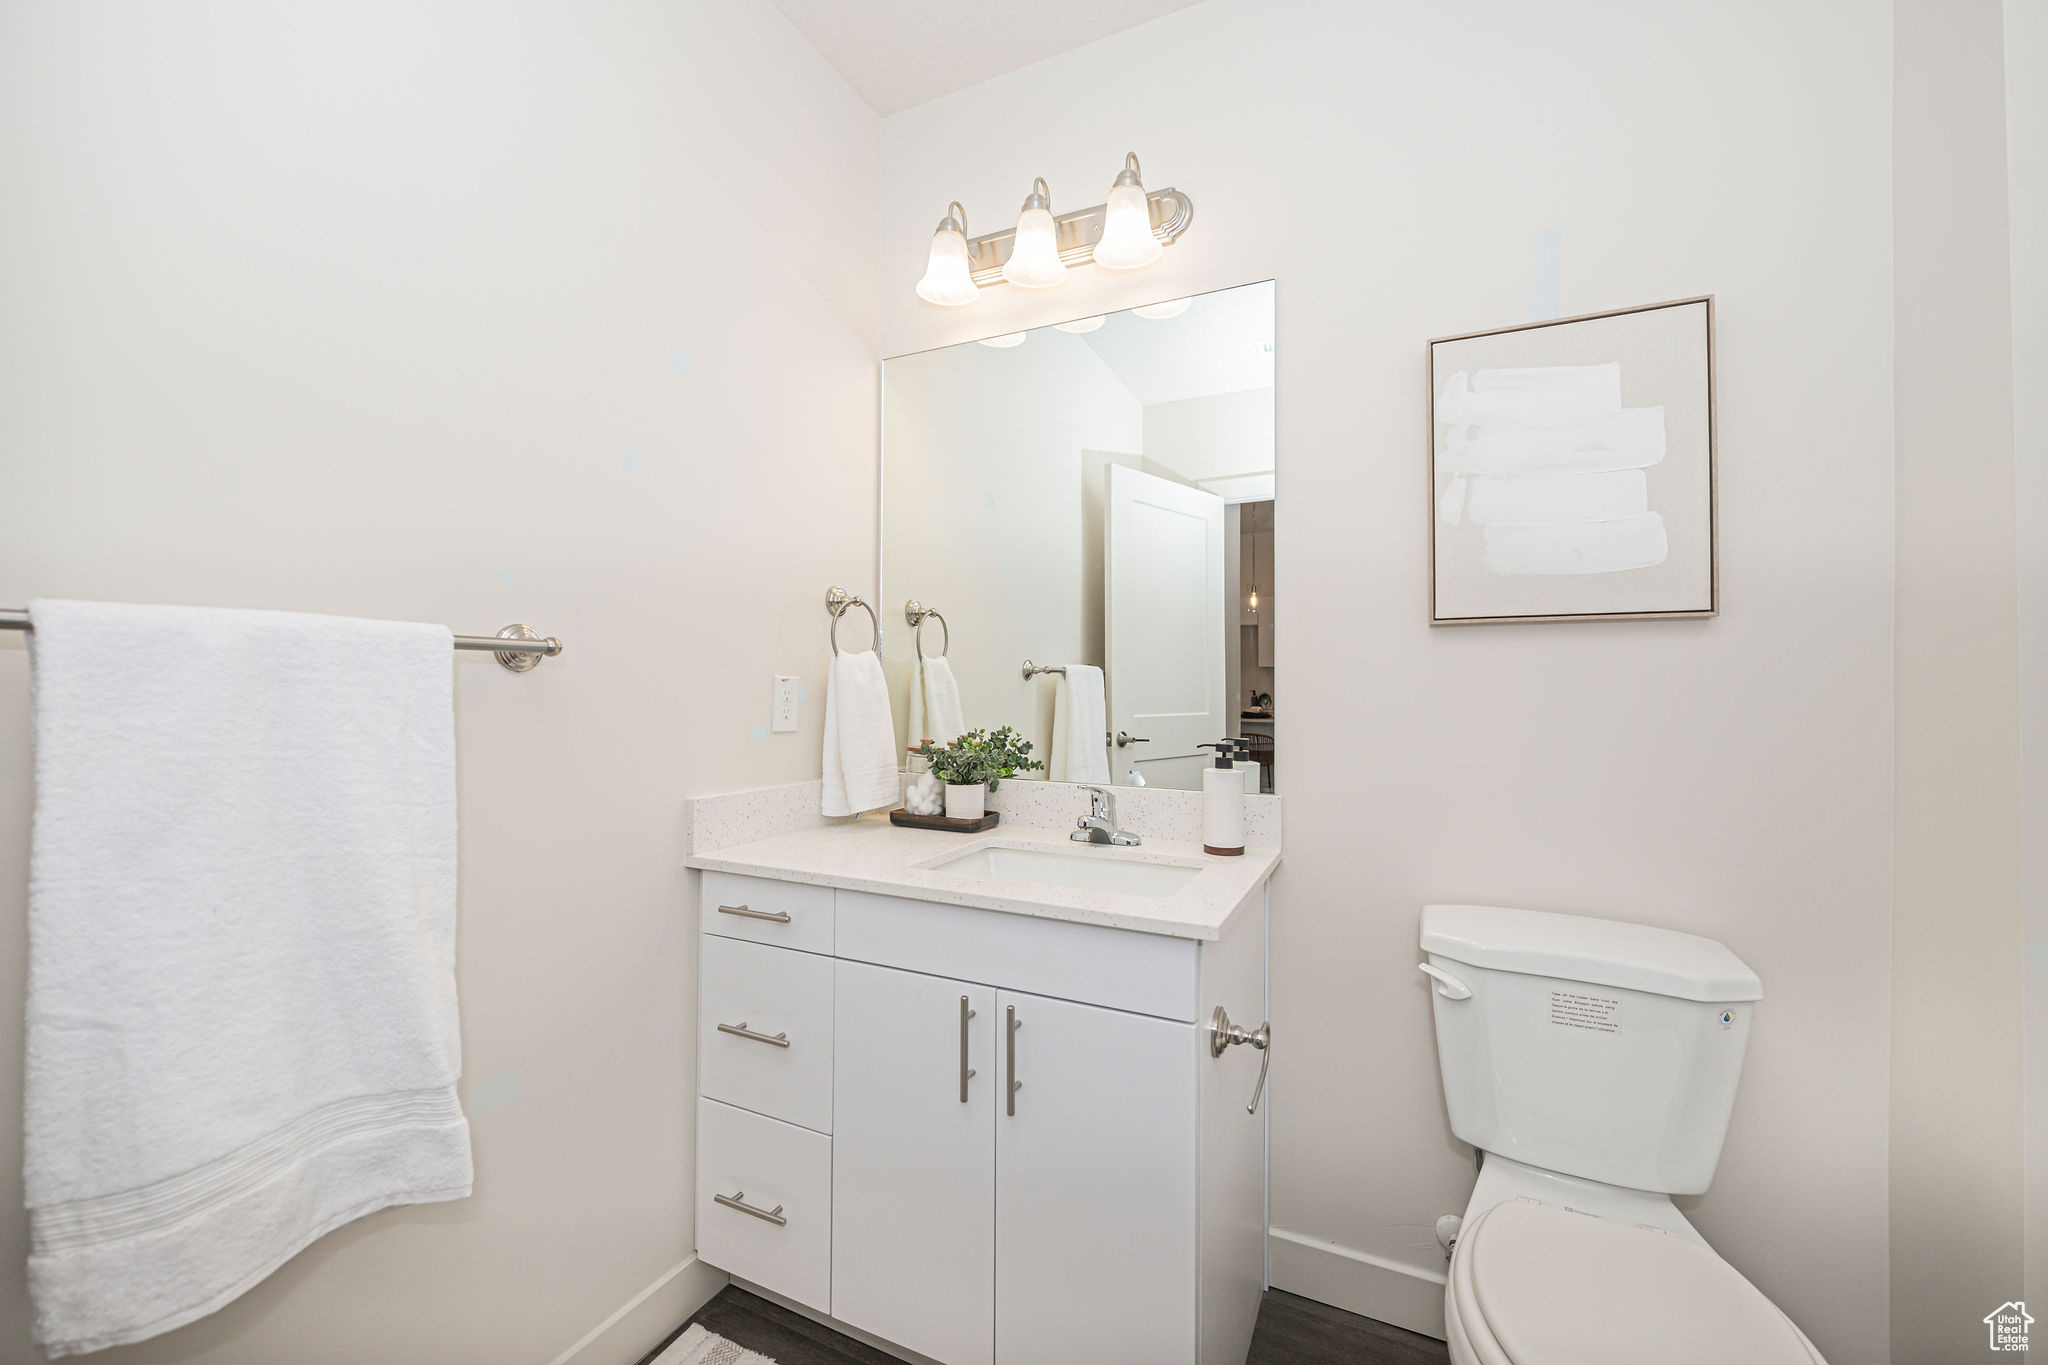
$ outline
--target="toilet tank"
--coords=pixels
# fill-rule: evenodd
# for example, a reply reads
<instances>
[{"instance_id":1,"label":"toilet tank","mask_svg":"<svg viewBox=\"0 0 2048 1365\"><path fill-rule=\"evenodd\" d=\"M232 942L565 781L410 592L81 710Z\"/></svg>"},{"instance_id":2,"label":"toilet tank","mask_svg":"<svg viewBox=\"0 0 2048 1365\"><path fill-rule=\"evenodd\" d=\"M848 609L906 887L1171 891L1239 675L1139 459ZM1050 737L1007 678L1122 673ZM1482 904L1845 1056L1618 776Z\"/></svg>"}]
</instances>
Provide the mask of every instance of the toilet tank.
<instances>
[{"instance_id":1,"label":"toilet tank","mask_svg":"<svg viewBox=\"0 0 2048 1365\"><path fill-rule=\"evenodd\" d=\"M1719 1159L1761 982L1728 948L1716 941L1652 927L1583 916L1486 906L1430 905L1423 911L1421 945L1435 974L1430 983L1444 1092L1454 1133L1474 1146L1533 1166L1610 1184L1676 1195L1705 1191Z\"/></svg>"}]
</instances>

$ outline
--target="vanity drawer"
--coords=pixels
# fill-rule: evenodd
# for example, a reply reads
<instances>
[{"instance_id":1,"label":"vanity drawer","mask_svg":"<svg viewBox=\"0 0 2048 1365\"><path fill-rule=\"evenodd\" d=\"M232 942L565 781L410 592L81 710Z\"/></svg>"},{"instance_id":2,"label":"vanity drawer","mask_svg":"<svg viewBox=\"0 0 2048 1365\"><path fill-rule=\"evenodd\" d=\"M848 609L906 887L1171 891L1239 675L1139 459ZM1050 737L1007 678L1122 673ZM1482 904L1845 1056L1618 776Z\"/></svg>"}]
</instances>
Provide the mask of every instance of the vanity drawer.
<instances>
[{"instance_id":1,"label":"vanity drawer","mask_svg":"<svg viewBox=\"0 0 2048 1365\"><path fill-rule=\"evenodd\" d=\"M834 892L832 888L713 872L702 873L701 926L705 934L779 945L814 953L831 954L834 940Z\"/></svg>"},{"instance_id":2,"label":"vanity drawer","mask_svg":"<svg viewBox=\"0 0 2048 1365\"><path fill-rule=\"evenodd\" d=\"M829 1312L831 1229L831 1139L823 1135L700 1097L698 1108L698 1155L695 1240L700 1258L713 1266L822 1312Z\"/></svg>"},{"instance_id":3,"label":"vanity drawer","mask_svg":"<svg viewBox=\"0 0 2048 1365\"><path fill-rule=\"evenodd\" d=\"M699 1038L699 1090L702 1095L822 1132L831 1130L833 1060L834 960L829 957L708 935L702 939Z\"/></svg>"},{"instance_id":4,"label":"vanity drawer","mask_svg":"<svg viewBox=\"0 0 2048 1365\"><path fill-rule=\"evenodd\" d=\"M860 892L840 891L835 910L835 950L837 957L1187 1022L1196 1021L1199 1002L1199 946L1192 940Z\"/></svg>"}]
</instances>

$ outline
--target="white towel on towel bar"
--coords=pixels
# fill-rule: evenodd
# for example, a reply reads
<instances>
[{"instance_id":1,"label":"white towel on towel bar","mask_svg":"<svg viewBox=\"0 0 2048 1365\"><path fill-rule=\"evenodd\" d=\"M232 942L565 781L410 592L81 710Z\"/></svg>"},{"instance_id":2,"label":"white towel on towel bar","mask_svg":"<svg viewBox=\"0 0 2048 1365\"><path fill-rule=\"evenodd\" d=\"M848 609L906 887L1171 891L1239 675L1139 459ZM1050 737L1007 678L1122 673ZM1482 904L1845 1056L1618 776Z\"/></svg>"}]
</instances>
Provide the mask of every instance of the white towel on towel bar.
<instances>
[{"instance_id":1,"label":"white towel on towel bar","mask_svg":"<svg viewBox=\"0 0 2048 1365\"><path fill-rule=\"evenodd\" d=\"M827 816L847 816L897 803L900 787L892 710L882 667L875 651L835 653L829 671L822 758L822 813Z\"/></svg>"},{"instance_id":2,"label":"white towel on towel bar","mask_svg":"<svg viewBox=\"0 0 2048 1365\"><path fill-rule=\"evenodd\" d=\"M959 737L967 729L957 679L944 656L926 657L920 656L912 683L910 703L910 733L906 738L908 744L914 745L926 738L944 745Z\"/></svg>"},{"instance_id":3,"label":"white towel on towel bar","mask_svg":"<svg viewBox=\"0 0 2048 1365\"><path fill-rule=\"evenodd\" d=\"M1112 781L1105 742L1106 712L1103 670L1092 665L1065 664L1065 673L1057 675L1048 780L1106 785Z\"/></svg>"},{"instance_id":4,"label":"white towel on towel bar","mask_svg":"<svg viewBox=\"0 0 2048 1365\"><path fill-rule=\"evenodd\" d=\"M36 803L31 854L24 1158L36 1340L55 1357L153 1337L222 1307L327 1231L385 1206L462 1198L472 1187L468 1126L456 1094L460 1054L453 960L457 892L450 633L445 627L261 612L46 601L32 603Z\"/></svg>"}]
</instances>

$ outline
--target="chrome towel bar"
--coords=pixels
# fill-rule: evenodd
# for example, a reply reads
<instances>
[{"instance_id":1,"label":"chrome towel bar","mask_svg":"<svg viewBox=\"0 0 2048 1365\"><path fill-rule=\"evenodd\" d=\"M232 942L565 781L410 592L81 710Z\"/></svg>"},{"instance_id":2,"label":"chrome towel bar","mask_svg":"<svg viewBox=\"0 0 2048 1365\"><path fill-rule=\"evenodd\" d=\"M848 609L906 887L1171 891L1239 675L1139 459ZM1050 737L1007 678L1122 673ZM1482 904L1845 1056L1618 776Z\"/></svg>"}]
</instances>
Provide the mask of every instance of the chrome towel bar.
<instances>
[{"instance_id":1,"label":"chrome towel bar","mask_svg":"<svg viewBox=\"0 0 2048 1365\"><path fill-rule=\"evenodd\" d=\"M486 651L494 653L499 663L511 671L524 672L538 665L542 658L560 655L565 648L558 638L541 636L526 625L516 623L505 627L494 637L455 635L452 642L455 650ZM0 609L0 630L33 631L33 624L29 612L19 609ZM508 647L507 641L518 642L518 647Z\"/></svg>"},{"instance_id":2,"label":"chrome towel bar","mask_svg":"<svg viewBox=\"0 0 2048 1365\"><path fill-rule=\"evenodd\" d=\"M1028 658L1022 665L1022 678L1028 680L1040 674L1055 674L1063 676L1068 672L1064 666L1042 666L1034 665Z\"/></svg>"}]
</instances>

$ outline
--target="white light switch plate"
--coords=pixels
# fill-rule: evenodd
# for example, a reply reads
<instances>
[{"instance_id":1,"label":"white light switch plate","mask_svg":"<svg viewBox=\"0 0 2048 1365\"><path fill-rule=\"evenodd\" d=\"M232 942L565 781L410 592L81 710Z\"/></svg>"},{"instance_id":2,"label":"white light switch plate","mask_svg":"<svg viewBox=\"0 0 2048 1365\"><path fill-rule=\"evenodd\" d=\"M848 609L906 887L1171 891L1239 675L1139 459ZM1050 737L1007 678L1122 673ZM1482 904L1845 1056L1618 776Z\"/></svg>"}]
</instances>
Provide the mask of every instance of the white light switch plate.
<instances>
[{"instance_id":1,"label":"white light switch plate","mask_svg":"<svg viewBox=\"0 0 2048 1365\"><path fill-rule=\"evenodd\" d=\"M774 732L788 732L797 730L799 707L799 682L797 678L777 675L773 679L770 730Z\"/></svg>"}]
</instances>

